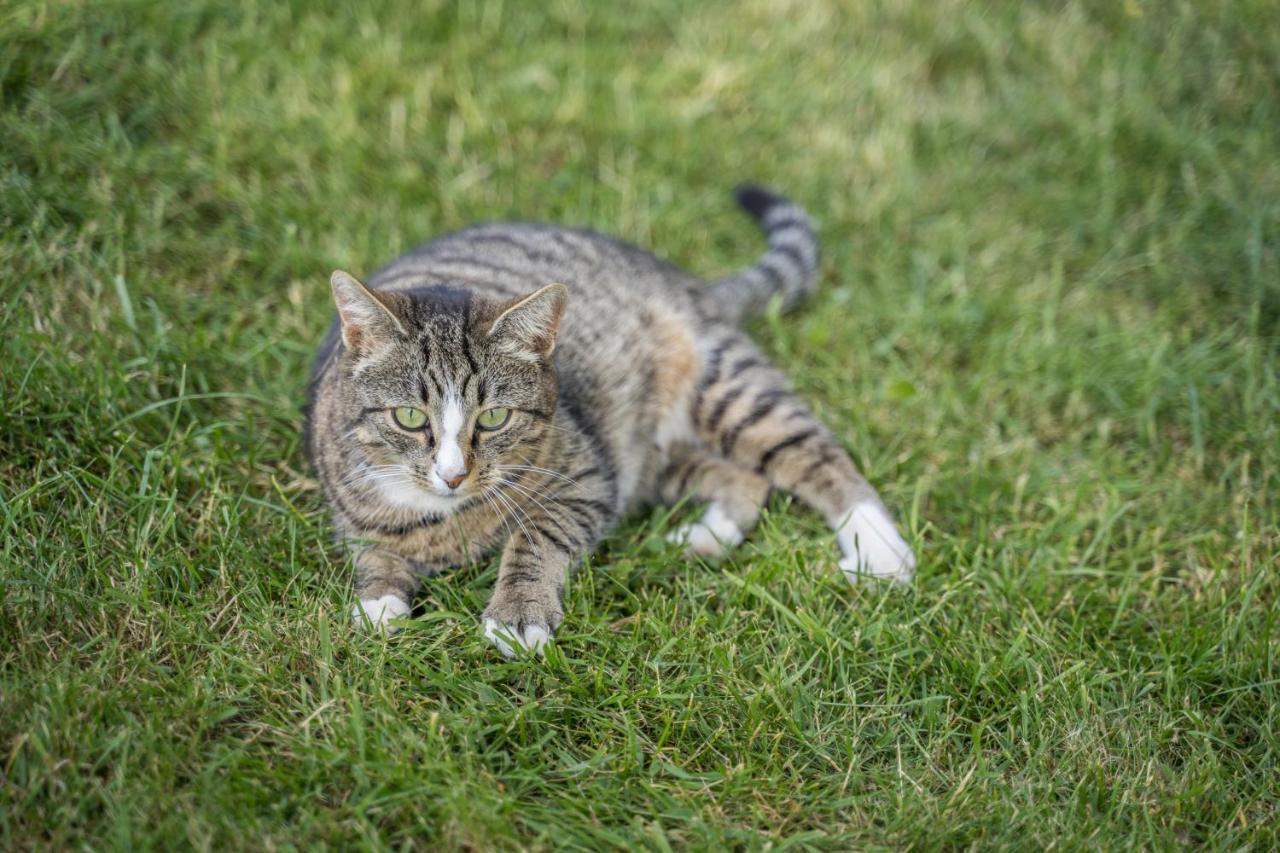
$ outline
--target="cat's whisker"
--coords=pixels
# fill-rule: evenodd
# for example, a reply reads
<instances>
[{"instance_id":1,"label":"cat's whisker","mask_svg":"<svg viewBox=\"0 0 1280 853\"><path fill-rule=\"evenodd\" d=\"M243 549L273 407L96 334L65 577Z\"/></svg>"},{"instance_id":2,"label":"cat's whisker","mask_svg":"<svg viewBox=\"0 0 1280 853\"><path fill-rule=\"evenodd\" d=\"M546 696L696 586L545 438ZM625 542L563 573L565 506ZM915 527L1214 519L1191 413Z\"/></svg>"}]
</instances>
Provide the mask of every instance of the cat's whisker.
<instances>
[{"instance_id":1,"label":"cat's whisker","mask_svg":"<svg viewBox=\"0 0 1280 853\"><path fill-rule=\"evenodd\" d=\"M339 481L338 486L349 486L366 479L371 475L405 471L405 466L400 464L373 465L361 462L347 477Z\"/></svg>"},{"instance_id":2,"label":"cat's whisker","mask_svg":"<svg viewBox=\"0 0 1280 853\"><path fill-rule=\"evenodd\" d=\"M398 466L397 467L385 470L374 470L364 472L362 479L371 480L395 480L399 479L412 481L418 479L414 473L402 467Z\"/></svg>"},{"instance_id":3,"label":"cat's whisker","mask_svg":"<svg viewBox=\"0 0 1280 853\"><path fill-rule=\"evenodd\" d=\"M519 506L512 501L509 497L504 495L499 490L494 490L492 494L497 499L505 506L512 510L514 519L524 533L527 539L532 540L533 538L521 517L523 513Z\"/></svg>"},{"instance_id":4,"label":"cat's whisker","mask_svg":"<svg viewBox=\"0 0 1280 853\"><path fill-rule=\"evenodd\" d=\"M530 478L538 487L548 488L563 482L564 487L581 488L582 484L572 478L555 471L536 465L499 465L498 470L522 480L527 485L530 481L523 478Z\"/></svg>"},{"instance_id":5,"label":"cat's whisker","mask_svg":"<svg viewBox=\"0 0 1280 853\"><path fill-rule=\"evenodd\" d=\"M510 502L517 513L526 521L533 525L533 520L527 507L523 505L518 495L502 495L500 490L503 483L499 483L499 488L494 491L494 495L500 495Z\"/></svg>"},{"instance_id":6,"label":"cat's whisker","mask_svg":"<svg viewBox=\"0 0 1280 853\"><path fill-rule=\"evenodd\" d=\"M546 468L527 464L525 465L505 465L497 466L498 470L508 470L531 471L554 477L568 484L575 486L580 485L577 480Z\"/></svg>"},{"instance_id":7,"label":"cat's whisker","mask_svg":"<svg viewBox=\"0 0 1280 853\"><path fill-rule=\"evenodd\" d=\"M510 486L518 488L523 491L534 496L541 497L559 502L555 495L544 489L539 489L527 483L522 483L500 477L500 482Z\"/></svg>"},{"instance_id":8,"label":"cat's whisker","mask_svg":"<svg viewBox=\"0 0 1280 853\"><path fill-rule=\"evenodd\" d=\"M394 488L408 486L420 486L421 484L414 480L405 478L404 479L376 478L368 481L375 485Z\"/></svg>"},{"instance_id":9,"label":"cat's whisker","mask_svg":"<svg viewBox=\"0 0 1280 853\"><path fill-rule=\"evenodd\" d=\"M502 482L511 487L516 489L537 504L551 521L559 526L559 522L555 521L554 515L548 507L544 503L531 493L525 490L516 484L504 480ZM554 504L559 502L549 498Z\"/></svg>"},{"instance_id":10,"label":"cat's whisker","mask_svg":"<svg viewBox=\"0 0 1280 853\"><path fill-rule=\"evenodd\" d=\"M507 517L507 513L503 512L494 499L489 490L481 490L479 494L497 515L507 533L509 539L512 534L511 528Z\"/></svg>"},{"instance_id":11,"label":"cat's whisker","mask_svg":"<svg viewBox=\"0 0 1280 853\"><path fill-rule=\"evenodd\" d=\"M536 493L518 484L505 480L500 481L532 500L550 517L553 515L550 509L538 497L543 497L555 504L559 505L560 501L550 495L543 493Z\"/></svg>"},{"instance_id":12,"label":"cat's whisker","mask_svg":"<svg viewBox=\"0 0 1280 853\"><path fill-rule=\"evenodd\" d=\"M384 465L373 465L368 462L361 462L352 470L352 474L347 479L357 478L355 476L363 476L371 471L400 471L404 470L404 466L400 464Z\"/></svg>"}]
</instances>

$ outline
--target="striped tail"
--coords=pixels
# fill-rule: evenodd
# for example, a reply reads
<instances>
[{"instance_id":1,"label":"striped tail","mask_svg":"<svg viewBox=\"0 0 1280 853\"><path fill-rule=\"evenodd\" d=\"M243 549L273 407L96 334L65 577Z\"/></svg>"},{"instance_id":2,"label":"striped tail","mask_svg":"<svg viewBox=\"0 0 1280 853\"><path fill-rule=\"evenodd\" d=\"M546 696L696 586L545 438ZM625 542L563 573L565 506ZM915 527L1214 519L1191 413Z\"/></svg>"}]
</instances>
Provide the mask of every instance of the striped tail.
<instances>
[{"instance_id":1,"label":"striped tail","mask_svg":"<svg viewBox=\"0 0 1280 853\"><path fill-rule=\"evenodd\" d=\"M715 282L710 286L708 302L717 315L735 323L750 315L762 312L775 294L780 294L782 309L788 309L813 290L816 282L819 259L818 245L813 223L803 208L786 198L754 185L743 185L734 190L738 203L759 222L765 233L768 250L755 264L732 276Z\"/></svg>"}]
</instances>

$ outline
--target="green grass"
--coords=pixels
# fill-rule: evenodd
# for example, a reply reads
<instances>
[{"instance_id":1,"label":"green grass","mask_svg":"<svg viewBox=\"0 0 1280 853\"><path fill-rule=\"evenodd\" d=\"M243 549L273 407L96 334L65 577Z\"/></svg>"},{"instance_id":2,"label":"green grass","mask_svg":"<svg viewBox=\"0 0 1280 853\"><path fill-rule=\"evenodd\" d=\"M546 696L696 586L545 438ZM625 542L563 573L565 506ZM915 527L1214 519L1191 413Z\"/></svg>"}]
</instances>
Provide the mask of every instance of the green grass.
<instances>
[{"instance_id":1,"label":"green grass","mask_svg":"<svg viewBox=\"0 0 1280 853\"><path fill-rule=\"evenodd\" d=\"M764 847L1273 847L1280 843L1280 579L1280 15L1271 2L906 3L644 3L623 13L592 2L328 4L19 2L0 14L0 847ZM571 586L566 625L545 663L505 662L481 640L477 623L496 566L474 565L428 586L420 619L391 642L356 634L348 623L350 569L336 550L300 445L300 408L310 355L332 313L325 280L335 265L365 274L414 243L474 221L511 216L596 226L711 276L748 263L763 244L727 194L742 179L762 180L801 199L820 221L826 256L820 294L795 315L756 322L753 331L837 432L921 544L921 573L910 593L845 584L817 518L776 500L754 539L721 567L686 561L660 542L666 519L642 516L621 529Z\"/></svg>"}]
</instances>

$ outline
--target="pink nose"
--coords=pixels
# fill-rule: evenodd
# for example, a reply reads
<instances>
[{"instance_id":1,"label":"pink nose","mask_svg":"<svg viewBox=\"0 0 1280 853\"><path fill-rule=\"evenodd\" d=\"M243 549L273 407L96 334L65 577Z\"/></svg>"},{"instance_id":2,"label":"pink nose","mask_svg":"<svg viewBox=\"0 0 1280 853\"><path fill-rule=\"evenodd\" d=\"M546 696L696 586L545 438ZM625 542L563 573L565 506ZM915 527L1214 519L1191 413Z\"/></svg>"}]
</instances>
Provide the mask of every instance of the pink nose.
<instances>
[{"instance_id":1,"label":"pink nose","mask_svg":"<svg viewBox=\"0 0 1280 853\"><path fill-rule=\"evenodd\" d=\"M456 488L466 479L468 472L464 471L453 478L442 478L448 487L452 490Z\"/></svg>"}]
</instances>

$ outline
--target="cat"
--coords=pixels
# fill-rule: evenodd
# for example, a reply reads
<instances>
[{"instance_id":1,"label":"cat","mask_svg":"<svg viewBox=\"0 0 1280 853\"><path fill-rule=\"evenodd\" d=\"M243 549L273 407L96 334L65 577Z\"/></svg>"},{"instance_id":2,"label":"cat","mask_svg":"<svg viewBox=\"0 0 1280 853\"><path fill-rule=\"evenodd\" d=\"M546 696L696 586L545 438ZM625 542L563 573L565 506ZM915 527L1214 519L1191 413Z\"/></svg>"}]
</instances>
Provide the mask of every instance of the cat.
<instances>
[{"instance_id":1,"label":"cat","mask_svg":"<svg viewBox=\"0 0 1280 853\"><path fill-rule=\"evenodd\" d=\"M526 223L484 224L441 237L391 262L363 284L346 272L334 271L330 282L338 315L317 357L309 391L307 445L340 537L355 553L356 621L390 633L408 612L422 579L501 550L497 580L482 619L484 635L505 655L541 650L561 624L567 574L623 516L639 507L690 498L706 505L701 517L671 534L688 553L712 558L739 544L754 526L770 489L786 490L817 510L836 533L844 574L911 581L917 560L882 503L841 447L738 326L777 297L788 308L815 287L819 260L814 225L802 207L761 187L743 186L735 196L766 232L767 251L759 261L738 274L709 284L638 247L589 231Z\"/></svg>"}]
</instances>

